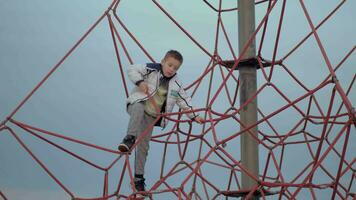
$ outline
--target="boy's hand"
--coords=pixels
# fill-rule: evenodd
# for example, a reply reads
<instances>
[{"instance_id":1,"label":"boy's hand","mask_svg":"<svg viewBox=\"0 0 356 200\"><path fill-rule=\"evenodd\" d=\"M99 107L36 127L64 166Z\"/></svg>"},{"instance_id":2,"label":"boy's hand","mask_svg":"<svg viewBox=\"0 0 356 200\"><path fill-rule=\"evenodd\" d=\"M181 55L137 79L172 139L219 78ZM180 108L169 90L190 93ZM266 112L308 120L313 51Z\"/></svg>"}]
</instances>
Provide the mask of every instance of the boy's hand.
<instances>
[{"instance_id":1,"label":"boy's hand","mask_svg":"<svg viewBox=\"0 0 356 200\"><path fill-rule=\"evenodd\" d=\"M140 82L138 86L140 90L146 94L148 94L148 87L147 82L146 84L143 80L142 82Z\"/></svg>"},{"instance_id":2,"label":"boy's hand","mask_svg":"<svg viewBox=\"0 0 356 200\"><path fill-rule=\"evenodd\" d=\"M200 124L203 124L204 123L204 119L199 116L198 116L194 118L194 121Z\"/></svg>"}]
</instances>

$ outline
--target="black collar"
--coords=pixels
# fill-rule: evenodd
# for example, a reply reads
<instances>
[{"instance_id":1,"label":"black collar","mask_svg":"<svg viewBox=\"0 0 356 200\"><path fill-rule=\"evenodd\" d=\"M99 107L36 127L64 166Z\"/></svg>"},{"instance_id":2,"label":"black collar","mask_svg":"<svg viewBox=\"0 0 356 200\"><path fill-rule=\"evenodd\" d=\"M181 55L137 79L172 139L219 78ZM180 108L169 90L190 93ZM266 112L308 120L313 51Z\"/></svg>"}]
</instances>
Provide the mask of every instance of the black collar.
<instances>
[{"instance_id":1,"label":"black collar","mask_svg":"<svg viewBox=\"0 0 356 200\"><path fill-rule=\"evenodd\" d=\"M164 79L168 81L173 78L176 74L176 72L173 76L169 77L166 77L163 72L163 70L160 70L161 76L162 74L162 79Z\"/></svg>"}]
</instances>

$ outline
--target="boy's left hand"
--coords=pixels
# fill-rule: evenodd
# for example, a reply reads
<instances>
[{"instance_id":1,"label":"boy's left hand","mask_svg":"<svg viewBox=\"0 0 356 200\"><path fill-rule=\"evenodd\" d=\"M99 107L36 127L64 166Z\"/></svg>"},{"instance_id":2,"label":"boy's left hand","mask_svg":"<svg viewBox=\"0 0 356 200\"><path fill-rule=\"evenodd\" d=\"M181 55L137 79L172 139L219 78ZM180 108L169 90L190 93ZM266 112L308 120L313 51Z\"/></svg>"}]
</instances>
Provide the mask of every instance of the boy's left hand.
<instances>
[{"instance_id":1,"label":"boy's left hand","mask_svg":"<svg viewBox=\"0 0 356 200\"><path fill-rule=\"evenodd\" d=\"M204 123L204 119L202 117L198 116L194 118L194 121L200 124L203 124Z\"/></svg>"}]
</instances>

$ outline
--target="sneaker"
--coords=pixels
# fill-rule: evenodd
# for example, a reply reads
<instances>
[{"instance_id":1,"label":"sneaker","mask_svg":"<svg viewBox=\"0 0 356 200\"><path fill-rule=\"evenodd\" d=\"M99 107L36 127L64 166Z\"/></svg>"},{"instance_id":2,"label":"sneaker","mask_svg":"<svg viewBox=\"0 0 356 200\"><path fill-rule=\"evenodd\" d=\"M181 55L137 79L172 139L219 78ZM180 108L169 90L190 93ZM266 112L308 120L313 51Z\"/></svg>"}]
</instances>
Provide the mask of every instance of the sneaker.
<instances>
[{"instance_id":1,"label":"sneaker","mask_svg":"<svg viewBox=\"0 0 356 200\"><path fill-rule=\"evenodd\" d=\"M138 192L145 192L145 180L144 178L140 178L136 179L135 177L134 185L135 183L135 187L137 191Z\"/></svg>"},{"instance_id":2,"label":"sneaker","mask_svg":"<svg viewBox=\"0 0 356 200\"><path fill-rule=\"evenodd\" d=\"M122 142L118 147L118 149L122 152L128 152L134 144L135 142L135 136L130 135L126 135Z\"/></svg>"}]
</instances>

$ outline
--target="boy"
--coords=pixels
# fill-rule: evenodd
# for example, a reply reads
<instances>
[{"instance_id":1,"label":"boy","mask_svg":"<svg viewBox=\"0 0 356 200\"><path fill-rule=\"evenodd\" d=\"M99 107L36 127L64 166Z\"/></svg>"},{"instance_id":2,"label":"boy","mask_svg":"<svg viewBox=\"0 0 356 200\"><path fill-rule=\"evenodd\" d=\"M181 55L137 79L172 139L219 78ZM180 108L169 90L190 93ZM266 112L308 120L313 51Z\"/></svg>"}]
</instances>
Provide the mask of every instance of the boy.
<instances>
[{"instance_id":1,"label":"boy","mask_svg":"<svg viewBox=\"0 0 356 200\"><path fill-rule=\"evenodd\" d=\"M152 124L161 113L168 113L172 111L175 104L177 104L183 111L194 110L190 103L190 98L185 92L178 78L176 73L183 61L182 55L177 50L169 50L160 63L149 63L145 65L131 65L128 70L128 75L130 79L136 86L127 99L127 111L130 115L127 134L118 148L122 152L128 152L135 143L136 140L144 130ZM152 128L136 147L135 162L135 187L137 191L145 191L144 174L144 170L147 154L152 133ZM185 115L200 124L203 123L204 120L193 112L190 112ZM166 119L160 118L155 125L157 126L166 127Z\"/></svg>"}]
</instances>

